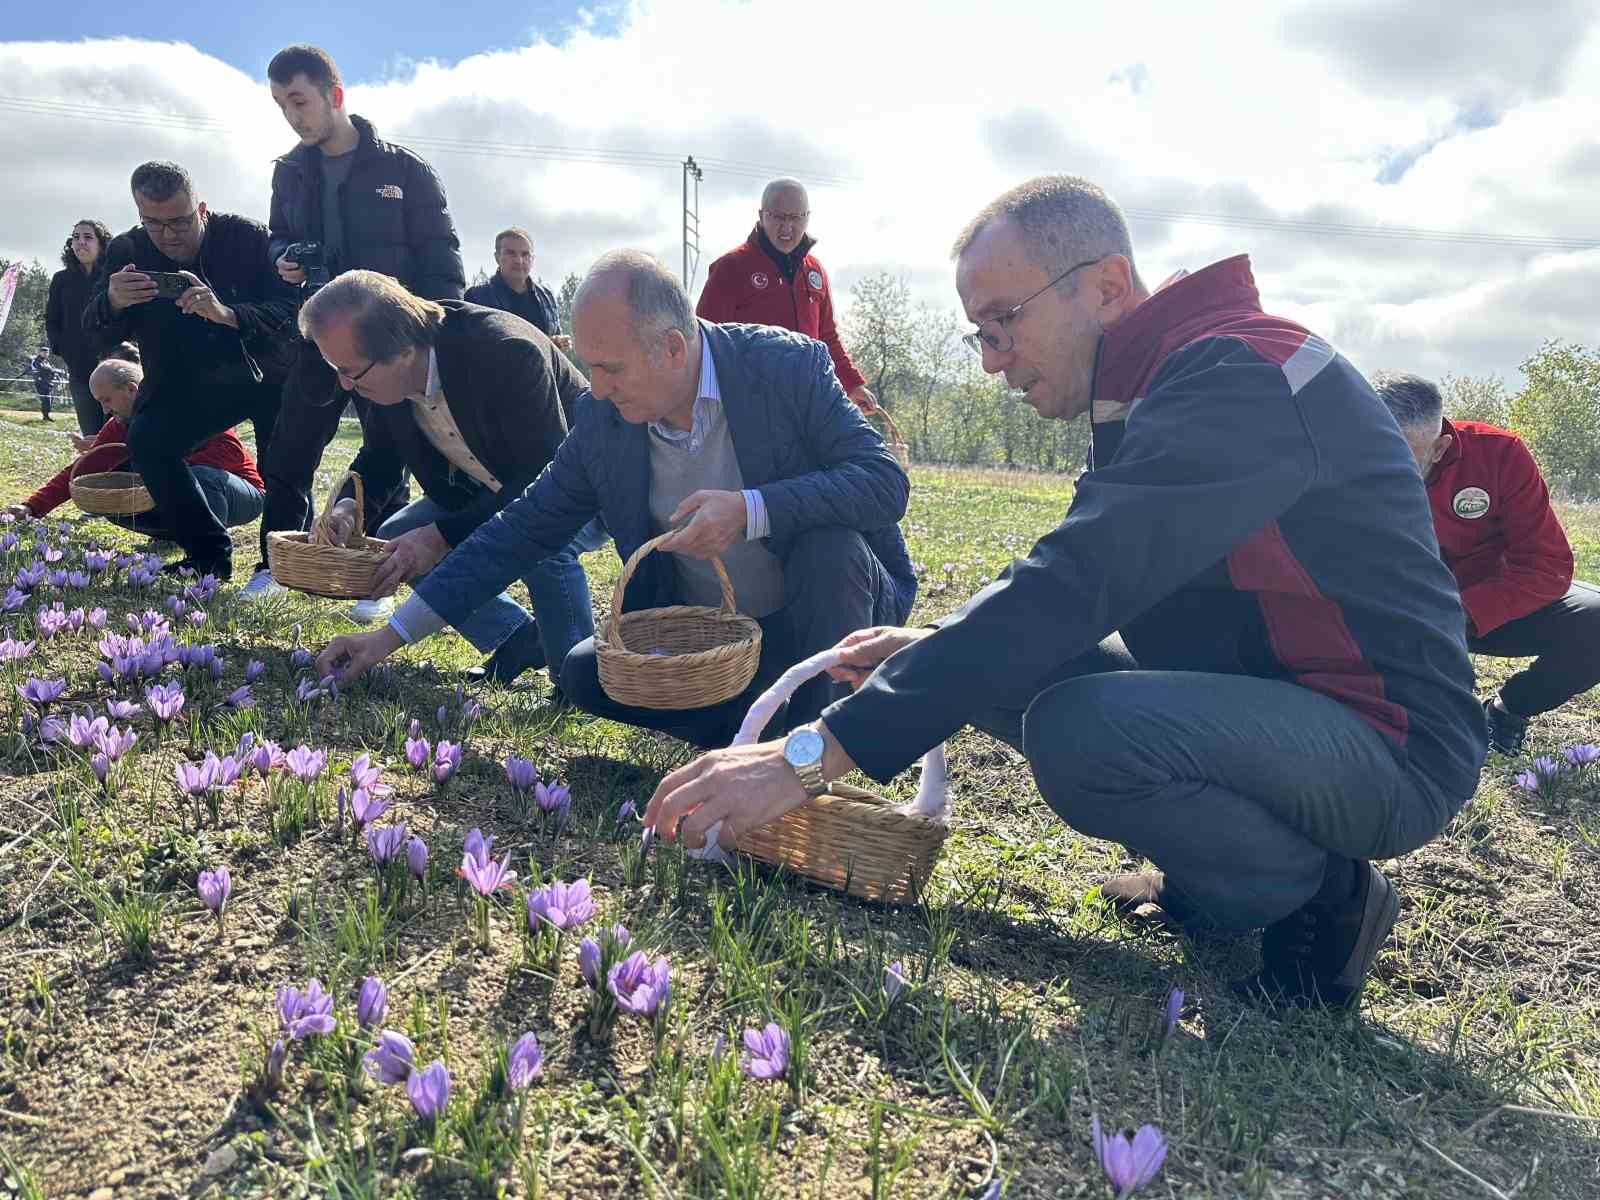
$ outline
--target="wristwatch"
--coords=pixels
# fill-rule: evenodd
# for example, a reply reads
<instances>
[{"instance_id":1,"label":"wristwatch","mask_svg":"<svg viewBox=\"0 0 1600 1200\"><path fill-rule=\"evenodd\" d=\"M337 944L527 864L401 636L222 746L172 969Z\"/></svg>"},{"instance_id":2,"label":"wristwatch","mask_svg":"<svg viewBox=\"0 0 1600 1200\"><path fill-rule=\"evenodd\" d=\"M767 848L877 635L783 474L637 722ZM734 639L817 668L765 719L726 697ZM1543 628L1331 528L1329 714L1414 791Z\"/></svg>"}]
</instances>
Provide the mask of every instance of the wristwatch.
<instances>
[{"instance_id":1,"label":"wristwatch","mask_svg":"<svg viewBox=\"0 0 1600 1200\"><path fill-rule=\"evenodd\" d=\"M796 773L808 796L815 797L827 791L828 783L823 774L823 760L825 743L820 733L810 726L803 726L790 733L784 744L783 756Z\"/></svg>"}]
</instances>

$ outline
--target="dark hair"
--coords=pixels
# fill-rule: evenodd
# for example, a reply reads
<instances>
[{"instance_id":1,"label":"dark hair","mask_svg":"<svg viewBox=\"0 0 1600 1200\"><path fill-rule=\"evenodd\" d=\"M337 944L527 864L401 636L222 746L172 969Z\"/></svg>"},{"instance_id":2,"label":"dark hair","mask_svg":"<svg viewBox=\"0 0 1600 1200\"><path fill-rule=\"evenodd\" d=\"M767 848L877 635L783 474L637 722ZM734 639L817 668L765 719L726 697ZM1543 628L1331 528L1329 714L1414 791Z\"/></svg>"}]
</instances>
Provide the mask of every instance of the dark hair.
<instances>
[{"instance_id":1,"label":"dark hair","mask_svg":"<svg viewBox=\"0 0 1600 1200\"><path fill-rule=\"evenodd\" d=\"M530 233L522 227L512 226L504 229L497 233L494 244L494 251L497 256L501 248L502 241L509 236L513 236L521 238L527 242L531 250L534 243Z\"/></svg>"},{"instance_id":2,"label":"dark hair","mask_svg":"<svg viewBox=\"0 0 1600 1200\"><path fill-rule=\"evenodd\" d=\"M279 51L268 64L267 73L270 81L285 87L296 77L302 75L326 98L334 86L342 86L342 78L333 58L324 50L311 44L294 44Z\"/></svg>"},{"instance_id":3,"label":"dark hair","mask_svg":"<svg viewBox=\"0 0 1600 1200\"><path fill-rule=\"evenodd\" d=\"M1443 405L1441 393L1434 383L1415 374L1403 372L1379 371L1370 379L1373 388L1389 409L1402 430L1436 429L1442 417Z\"/></svg>"},{"instance_id":4,"label":"dark hair","mask_svg":"<svg viewBox=\"0 0 1600 1200\"><path fill-rule=\"evenodd\" d=\"M190 199L195 198L192 181L187 171L176 162L156 160L143 163L134 170L130 181L132 192L154 202L163 202L182 192Z\"/></svg>"},{"instance_id":5,"label":"dark hair","mask_svg":"<svg viewBox=\"0 0 1600 1200\"><path fill-rule=\"evenodd\" d=\"M112 238L111 232L105 224L97 220L85 218L75 222L72 228L74 233L79 226L87 225L93 228L98 243L97 264L101 261ZM82 269L73 249L73 236L69 234L63 249L61 260L65 267Z\"/></svg>"},{"instance_id":6,"label":"dark hair","mask_svg":"<svg viewBox=\"0 0 1600 1200\"><path fill-rule=\"evenodd\" d=\"M142 362L141 352L137 344L130 341L123 341L113 349L107 351L99 357L99 361L118 360L138 364Z\"/></svg>"}]
</instances>

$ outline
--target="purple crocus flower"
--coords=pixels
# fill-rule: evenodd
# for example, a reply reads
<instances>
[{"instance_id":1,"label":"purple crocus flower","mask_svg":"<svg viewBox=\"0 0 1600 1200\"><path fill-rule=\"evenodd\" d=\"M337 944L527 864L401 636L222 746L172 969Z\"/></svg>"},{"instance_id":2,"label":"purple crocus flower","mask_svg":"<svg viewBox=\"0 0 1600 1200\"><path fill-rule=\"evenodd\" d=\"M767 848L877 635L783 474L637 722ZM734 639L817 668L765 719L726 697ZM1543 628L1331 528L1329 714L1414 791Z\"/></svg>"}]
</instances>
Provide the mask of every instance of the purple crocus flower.
<instances>
[{"instance_id":1,"label":"purple crocus flower","mask_svg":"<svg viewBox=\"0 0 1600 1200\"><path fill-rule=\"evenodd\" d=\"M313 1034L324 1035L333 1033L336 1022L332 1015L333 997L324 990L319 980L314 977L309 979L304 991L291 987L279 987L277 994L277 1009L284 1028L292 1039L299 1040Z\"/></svg>"},{"instance_id":2,"label":"purple crocus flower","mask_svg":"<svg viewBox=\"0 0 1600 1200\"><path fill-rule=\"evenodd\" d=\"M260 676L266 667L263 661L251 659L244 668L244 680L246 684L253 684Z\"/></svg>"},{"instance_id":3,"label":"purple crocus flower","mask_svg":"<svg viewBox=\"0 0 1600 1200\"><path fill-rule=\"evenodd\" d=\"M220 865L213 871L203 871L198 875L197 890L205 906L214 913L220 914L231 893L231 878L226 865Z\"/></svg>"},{"instance_id":4,"label":"purple crocus flower","mask_svg":"<svg viewBox=\"0 0 1600 1200\"><path fill-rule=\"evenodd\" d=\"M905 976L902 960L895 960L885 970L883 980L883 991L887 1001L891 1006L899 999L910 986Z\"/></svg>"},{"instance_id":5,"label":"purple crocus flower","mask_svg":"<svg viewBox=\"0 0 1600 1200\"><path fill-rule=\"evenodd\" d=\"M1131 1139L1119 1132L1103 1136L1097 1114L1091 1120L1091 1140L1097 1159L1119 1200L1128 1196L1151 1181L1159 1169L1167 1153L1167 1147L1159 1131L1149 1124L1141 1126Z\"/></svg>"},{"instance_id":6,"label":"purple crocus flower","mask_svg":"<svg viewBox=\"0 0 1600 1200\"><path fill-rule=\"evenodd\" d=\"M639 814L634 800L630 798L623 802L616 816L616 824L620 826L630 821L637 820Z\"/></svg>"},{"instance_id":7,"label":"purple crocus flower","mask_svg":"<svg viewBox=\"0 0 1600 1200\"><path fill-rule=\"evenodd\" d=\"M264 780L270 771L283 765L284 755L280 747L272 740L265 740L251 751L248 758L248 763Z\"/></svg>"},{"instance_id":8,"label":"purple crocus flower","mask_svg":"<svg viewBox=\"0 0 1600 1200\"><path fill-rule=\"evenodd\" d=\"M185 794L192 797L202 795L216 786L216 769L217 759L211 754L203 763L182 762L178 764L175 771L178 788Z\"/></svg>"},{"instance_id":9,"label":"purple crocus flower","mask_svg":"<svg viewBox=\"0 0 1600 1200\"><path fill-rule=\"evenodd\" d=\"M358 825L364 828L369 825L389 809L390 803L387 799L373 795L363 788L357 788L350 798L351 812ZM342 787L339 793L343 794Z\"/></svg>"},{"instance_id":10,"label":"purple crocus flower","mask_svg":"<svg viewBox=\"0 0 1600 1200\"><path fill-rule=\"evenodd\" d=\"M159 720L166 722L175 719L182 710L184 703L184 694L182 688L176 683L162 685L157 685L146 689L145 697L151 711Z\"/></svg>"},{"instance_id":11,"label":"purple crocus flower","mask_svg":"<svg viewBox=\"0 0 1600 1200\"><path fill-rule=\"evenodd\" d=\"M450 1080L448 1072L442 1061L436 1060L420 1071L413 1070L405 1083L407 1095L418 1116L424 1120L435 1120L447 1107L450 1091Z\"/></svg>"},{"instance_id":12,"label":"purple crocus flower","mask_svg":"<svg viewBox=\"0 0 1600 1200\"><path fill-rule=\"evenodd\" d=\"M56 680L45 680L30 678L25 685L19 685L16 689L19 696L42 712L65 692L66 684L64 679Z\"/></svg>"},{"instance_id":13,"label":"purple crocus flower","mask_svg":"<svg viewBox=\"0 0 1600 1200\"><path fill-rule=\"evenodd\" d=\"M474 827L467 834L464 839L463 848L464 855L473 859L481 866L489 863L492 853L493 835L485 836L480 828Z\"/></svg>"},{"instance_id":14,"label":"purple crocus flower","mask_svg":"<svg viewBox=\"0 0 1600 1200\"><path fill-rule=\"evenodd\" d=\"M623 961L612 967L607 976L607 985L620 1007L637 1015L649 1018L656 1017L670 997L670 974L668 961L664 956L652 963L644 952L636 951Z\"/></svg>"},{"instance_id":15,"label":"purple crocus flower","mask_svg":"<svg viewBox=\"0 0 1600 1200\"><path fill-rule=\"evenodd\" d=\"M507 1081L513 1090L522 1090L542 1074L543 1051L536 1037L531 1031L521 1036L511 1047L507 1056Z\"/></svg>"},{"instance_id":16,"label":"purple crocus flower","mask_svg":"<svg viewBox=\"0 0 1600 1200\"><path fill-rule=\"evenodd\" d=\"M106 708L111 720L128 720L135 716L142 710L142 706L135 702L114 699L107 702Z\"/></svg>"},{"instance_id":17,"label":"purple crocus flower","mask_svg":"<svg viewBox=\"0 0 1600 1200\"><path fill-rule=\"evenodd\" d=\"M35 642L15 640L9 636L0 641L0 662L10 662L19 661L29 656L35 648Z\"/></svg>"},{"instance_id":18,"label":"purple crocus flower","mask_svg":"<svg viewBox=\"0 0 1600 1200\"><path fill-rule=\"evenodd\" d=\"M387 1010L387 989L383 982L375 976L368 976L364 980L359 990L357 1001L357 1023L363 1028L369 1028L382 1022Z\"/></svg>"},{"instance_id":19,"label":"purple crocus flower","mask_svg":"<svg viewBox=\"0 0 1600 1200\"><path fill-rule=\"evenodd\" d=\"M532 789L538 781L538 771L530 760L513 755L507 757L504 762L504 769L508 783L516 792L526 792Z\"/></svg>"},{"instance_id":20,"label":"purple crocus flower","mask_svg":"<svg viewBox=\"0 0 1600 1200\"><path fill-rule=\"evenodd\" d=\"M364 752L352 762L350 769L353 787L357 789L364 789L375 795L387 794L391 789L380 783L381 768L371 763L370 756Z\"/></svg>"},{"instance_id":21,"label":"purple crocus flower","mask_svg":"<svg viewBox=\"0 0 1600 1200\"><path fill-rule=\"evenodd\" d=\"M0 602L0 610L9 611L16 611L22 608L26 602L26 594L15 585L7 589L3 598Z\"/></svg>"},{"instance_id":22,"label":"purple crocus flower","mask_svg":"<svg viewBox=\"0 0 1600 1200\"><path fill-rule=\"evenodd\" d=\"M326 763L327 752L323 750L314 751L303 744L286 753L285 762L290 773L303 783L309 783L321 775Z\"/></svg>"},{"instance_id":23,"label":"purple crocus flower","mask_svg":"<svg viewBox=\"0 0 1600 1200\"><path fill-rule=\"evenodd\" d=\"M562 932L577 928L592 918L595 910L588 879L580 879L570 884L555 882L529 893L527 900L528 921L531 930L537 932L541 920Z\"/></svg>"},{"instance_id":24,"label":"purple crocus flower","mask_svg":"<svg viewBox=\"0 0 1600 1200\"><path fill-rule=\"evenodd\" d=\"M366 832L366 840L369 852L375 863L380 866L385 866L404 851L409 834L407 826L402 824L369 828Z\"/></svg>"},{"instance_id":25,"label":"purple crocus flower","mask_svg":"<svg viewBox=\"0 0 1600 1200\"><path fill-rule=\"evenodd\" d=\"M420 880L426 872L429 856L428 848L421 838L414 835L406 843L405 852L409 872L414 877Z\"/></svg>"},{"instance_id":26,"label":"purple crocus flower","mask_svg":"<svg viewBox=\"0 0 1600 1200\"><path fill-rule=\"evenodd\" d=\"M431 747L426 737L414 736L407 739L405 745L405 756L408 763L413 769L420 770L424 768L430 760Z\"/></svg>"},{"instance_id":27,"label":"purple crocus flower","mask_svg":"<svg viewBox=\"0 0 1600 1200\"><path fill-rule=\"evenodd\" d=\"M535 796L540 809L548 816L553 815L559 823L563 822L571 805L570 790L566 785L554 781L548 785L541 782L535 787Z\"/></svg>"},{"instance_id":28,"label":"purple crocus flower","mask_svg":"<svg viewBox=\"0 0 1600 1200\"><path fill-rule=\"evenodd\" d=\"M577 956L581 974L588 987L599 988L599 971L603 956L601 945L593 939L586 936L581 940ZM618 924L613 926L609 934L617 947L626 947L631 942L631 934L625 926Z\"/></svg>"},{"instance_id":29,"label":"purple crocus flower","mask_svg":"<svg viewBox=\"0 0 1600 1200\"><path fill-rule=\"evenodd\" d=\"M1181 1015L1185 997L1183 990L1178 988L1174 988L1169 992L1165 1009L1165 1033L1170 1036L1174 1031Z\"/></svg>"},{"instance_id":30,"label":"purple crocus flower","mask_svg":"<svg viewBox=\"0 0 1600 1200\"><path fill-rule=\"evenodd\" d=\"M1515 775L1515 784L1519 789L1530 792L1537 792L1540 787L1540 779L1532 770L1526 770Z\"/></svg>"},{"instance_id":31,"label":"purple crocus flower","mask_svg":"<svg viewBox=\"0 0 1600 1200\"><path fill-rule=\"evenodd\" d=\"M97 737L95 743L98 750L111 762L117 761L129 751L138 740L138 734L130 728L111 727L103 734Z\"/></svg>"},{"instance_id":32,"label":"purple crocus flower","mask_svg":"<svg viewBox=\"0 0 1600 1200\"><path fill-rule=\"evenodd\" d=\"M91 720L81 715L72 715L68 721L68 738L75 747L85 749L95 743L97 739L107 733L110 726L106 717L97 717Z\"/></svg>"},{"instance_id":33,"label":"purple crocus flower","mask_svg":"<svg viewBox=\"0 0 1600 1200\"><path fill-rule=\"evenodd\" d=\"M387 1085L403 1084L411 1074L414 1058L413 1044L401 1033L386 1029L381 1032L377 1046L363 1056L364 1069L369 1076Z\"/></svg>"},{"instance_id":34,"label":"purple crocus flower","mask_svg":"<svg viewBox=\"0 0 1600 1200\"><path fill-rule=\"evenodd\" d=\"M236 710L244 710L255 706L255 700L251 687L247 684L236 689L227 696L224 702L229 709Z\"/></svg>"},{"instance_id":35,"label":"purple crocus flower","mask_svg":"<svg viewBox=\"0 0 1600 1200\"><path fill-rule=\"evenodd\" d=\"M110 770L111 762L104 753L95 753L90 760L90 767L96 779L101 785L105 785Z\"/></svg>"},{"instance_id":36,"label":"purple crocus flower","mask_svg":"<svg viewBox=\"0 0 1600 1200\"><path fill-rule=\"evenodd\" d=\"M1590 744L1579 744L1567 748L1564 752L1564 756L1569 765L1576 769L1580 769L1592 765L1600 760L1600 745Z\"/></svg>"},{"instance_id":37,"label":"purple crocus flower","mask_svg":"<svg viewBox=\"0 0 1600 1200\"><path fill-rule=\"evenodd\" d=\"M1544 779L1549 780L1559 774L1562 768L1558 761L1548 756L1540 756L1533 759L1530 765L1534 773Z\"/></svg>"},{"instance_id":38,"label":"purple crocus flower","mask_svg":"<svg viewBox=\"0 0 1600 1200\"><path fill-rule=\"evenodd\" d=\"M225 755L219 759L211 752L207 752L207 763L216 762L215 771L216 787L225 788L232 786L238 779L242 773L244 764L238 759L231 755Z\"/></svg>"},{"instance_id":39,"label":"purple crocus flower","mask_svg":"<svg viewBox=\"0 0 1600 1200\"><path fill-rule=\"evenodd\" d=\"M753 1078L766 1080L782 1078L788 1070L790 1050L790 1037L779 1024L770 1021L762 1030L748 1029L743 1034L743 1041L748 1053L741 1060L741 1068Z\"/></svg>"},{"instance_id":40,"label":"purple crocus flower","mask_svg":"<svg viewBox=\"0 0 1600 1200\"><path fill-rule=\"evenodd\" d=\"M297 648L290 654L290 665L292 670L298 671L310 666L313 660L310 650L303 648Z\"/></svg>"},{"instance_id":41,"label":"purple crocus flower","mask_svg":"<svg viewBox=\"0 0 1600 1200\"><path fill-rule=\"evenodd\" d=\"M439 784L445 783L459 770L462 755L461 746L441 739L436 748L432 768L433 780Z\"/></svg>"},{"instance_id":42,"label":"purple crocus flower","mask_svg":"<svg viewBox=\"0 0 1600 1200\"><path fill-rule=\"evenodd\" d=\"M307 678L299 681L295 691L295 696L297 701L304 704L326 696L326 690Z\"/></svg>"},{"instance_id":43,"label":"purple crocus flower","mask_svg":"<svg viewBox=\"0 0 1600 1200\"><path fill-rule=\"evenodd\" d=\"M498 862L486 857L481 859L468 852L464 855L457 873L467 881L480 896L487 898L500 889L508 887L516 878L516 873L509 870L510 853Z\"/></svg>"},{"instance_id":44,"label":"purple crocus flower","mask_svg":"<svg viewBox=\"0 0 1600 1200\"><path fill-rule=\"evenodd\" d=\"M265 1069L266 1081L269 1087L275 1090L282 1086L287 1055L287 1046L282 1037L275 1039L269 1050Z\"/></svg>"}]
</instances>

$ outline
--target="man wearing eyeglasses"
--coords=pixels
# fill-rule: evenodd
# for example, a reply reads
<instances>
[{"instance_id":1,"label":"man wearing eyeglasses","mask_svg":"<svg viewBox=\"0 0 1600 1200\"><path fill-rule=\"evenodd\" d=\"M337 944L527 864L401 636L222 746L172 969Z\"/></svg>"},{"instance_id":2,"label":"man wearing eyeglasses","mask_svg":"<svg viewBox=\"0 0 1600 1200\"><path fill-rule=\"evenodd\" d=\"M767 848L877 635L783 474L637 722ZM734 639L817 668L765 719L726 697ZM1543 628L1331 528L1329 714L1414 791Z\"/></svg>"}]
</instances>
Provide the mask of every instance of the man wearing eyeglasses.
<instances>
[{"instance_id":1,"label":"man wearing eyeglasses","mask_svg":"<svg viewBox=\"0 0 1600 1200\"><path fill-rule=\"evenodd\" d=\"M130 184L141 223L112 241L106 251L106 272L83 314L89 332L138 342L144 364L143 383L128 431L129 457L185 554L167 569L189 568L225 579L231 577L233 544L230 534L208 504L186 458L200 444L245 419L253 423L259 455L267 453L279 409L283 379L273 340L295 314L294 293L270 267L266 227L245 217L209 211L182 166L156 160L135 169ZM147 272L179 274L188 285L174 296L158 297L158 281Z\"/></svg>"},{"instance_id":2,"label":"man wearing eyeglasses","mask_svg":"<svg viewBox=\"0 0 1600 1200\"><path fill-rule=\"evenodd\" d=\"M712 323L750 323L782 327L822 341L827 347L837 376L851 401L867 415L879 411L875 398L840 341L834 320L828 276L811 250L816 240L807 234L810 212L806 190L798 180L782 178L771 181L763 191L757 224L743 244L712 262L695 314Z\"/></svg>"},{"instance_id":3,"label":"man wearing eyeglasses","mask_svg":"<svg viewBox=\"0 0 1600 1200\"><path fill-rule=\"evenodd\" d=\"M1404 854L1433 839L1474 791L1486 746L1455 584L1439 558L1426 496L1404 439L1370 386L1326 341L1262 310L1246 257L1229 258L1149 292L1139 278L1122 212L1091 182L1063 176L1035 179L994 200L956 241L957 287L987 373L1002 375L1043 418L1092 417L1094 454L1065 518L1001 577L932 629L867 629L840 642L849 657L837 674L859 690L827 709L805 739L716 752L667 776L652 799L645 822L693 847L712 834L724 845L815 795L816 785L856 767L884 782L969 723L1022 750L1044 799L1072 827L1147 856L1158 870L1106 880L1101 893L1119 908L1234 933L1263 928L1261 973L1240 985L1242 996L1284 1006L1352 1006L1399 912L1395 888L1370 861Z\"/></svg>"}]
</instances>

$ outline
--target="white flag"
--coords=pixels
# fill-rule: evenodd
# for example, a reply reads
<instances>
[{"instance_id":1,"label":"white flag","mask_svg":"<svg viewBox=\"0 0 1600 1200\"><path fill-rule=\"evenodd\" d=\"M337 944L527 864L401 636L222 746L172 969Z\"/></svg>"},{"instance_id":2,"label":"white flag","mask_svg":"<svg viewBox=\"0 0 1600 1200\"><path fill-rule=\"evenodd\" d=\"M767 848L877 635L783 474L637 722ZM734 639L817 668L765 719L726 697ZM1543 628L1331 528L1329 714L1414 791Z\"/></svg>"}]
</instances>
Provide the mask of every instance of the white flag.
<instances>
[{"instance_id":1,"label":"white flag","mask_svg":"<svg viewBox=\"0 0 1600 1200\"><path fill-rule=\"evenodd\" d=\"M19 278L22 264L19 260L10 265L0 276L0 333L4 330L9 314Z\"/></svg>"}]
</instances>

